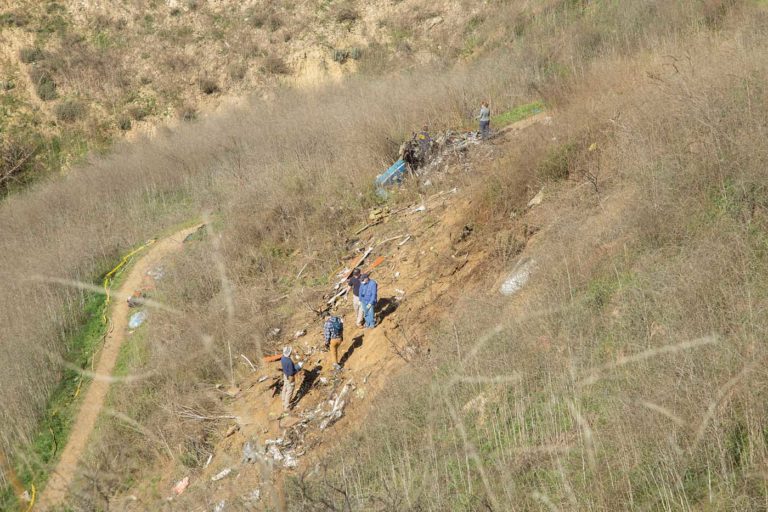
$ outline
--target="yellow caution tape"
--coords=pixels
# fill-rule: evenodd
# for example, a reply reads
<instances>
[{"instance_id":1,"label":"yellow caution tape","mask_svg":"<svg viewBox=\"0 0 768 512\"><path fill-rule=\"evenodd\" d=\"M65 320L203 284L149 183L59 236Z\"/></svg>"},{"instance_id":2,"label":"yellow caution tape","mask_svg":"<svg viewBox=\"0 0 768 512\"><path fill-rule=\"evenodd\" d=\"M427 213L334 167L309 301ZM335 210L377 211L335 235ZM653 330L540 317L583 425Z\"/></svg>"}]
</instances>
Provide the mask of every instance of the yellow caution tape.
<instances>
[{"instance_id":1,"label":"yellow caution tape","mask_svg":"<svg viewBox=\"0 0 768 512\"><path fill-rule=\"evenodd\" d=\"M34 484L31 484L31 496L30 501L27 507L25 512L30 512L32 509L35 503L36 497L36 488Z\"/></svg>"},{"instance_id":2,"label":"yellow caution tape","mask_svg":"<svg viewBox=\"0 0 768 512\"><path fill-rule=\"evenodd\" d=\"M111 299L109 286L114 275L136 254L154 243L157 239L151 239L146 243L127 254L123 258L111 271L106 274L103 282L103 286L105 294L105 304L102 319L105 325L107 324L107 312Z\"/></svg>"}]
</instances>

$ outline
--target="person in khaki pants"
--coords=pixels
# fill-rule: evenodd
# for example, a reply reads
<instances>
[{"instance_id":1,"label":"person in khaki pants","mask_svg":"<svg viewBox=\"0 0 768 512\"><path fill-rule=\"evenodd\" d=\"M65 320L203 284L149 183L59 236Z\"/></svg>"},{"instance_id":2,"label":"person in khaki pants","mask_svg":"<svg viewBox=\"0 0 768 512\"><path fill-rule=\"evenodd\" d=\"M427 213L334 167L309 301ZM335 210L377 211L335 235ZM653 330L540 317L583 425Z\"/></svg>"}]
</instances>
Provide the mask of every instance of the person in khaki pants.
<instances>
[{"instance_id":1,"label":"person in khaki pants","mask_svg":"<svg viewBox=\"0 0 768 512\"><path fill-rule=\"evenodd\" d=\"M362 327L363 323L363 311L359 296L359 290L361 282L360 278L361 272L360 268L355 268L347 282L352 295L352 300L355 322L358 327Z\"/></svg>"},{"instance_id":2,"label":"person in khaki pants","mask_svg":"<svg viewBox=\"0 0 768 512\"><path fill-rule=\"evenodd\" d=\"M326 347L329 348L332 365L333 369L337 371L341 369L338 357L338 348L343 340L343 321L337 316L332 316L329 312L325 312L323 317L326 319L324 325L324 335Z\"/></svg>"},{"instance_id":3,"label":"person in khaki pants","mask_svg":"<svg viewBox=\"0 0 768 512\"><path fill-rule=\"evenodd\" d=\"M291 401L295 388L295 377L302 367L302 363L294 364L291 358L292 348L293 347L287 346L283 348L281 363L284 377L281 395L284 412L288 412L291 408Z\"/></svg>"}]
</instances>

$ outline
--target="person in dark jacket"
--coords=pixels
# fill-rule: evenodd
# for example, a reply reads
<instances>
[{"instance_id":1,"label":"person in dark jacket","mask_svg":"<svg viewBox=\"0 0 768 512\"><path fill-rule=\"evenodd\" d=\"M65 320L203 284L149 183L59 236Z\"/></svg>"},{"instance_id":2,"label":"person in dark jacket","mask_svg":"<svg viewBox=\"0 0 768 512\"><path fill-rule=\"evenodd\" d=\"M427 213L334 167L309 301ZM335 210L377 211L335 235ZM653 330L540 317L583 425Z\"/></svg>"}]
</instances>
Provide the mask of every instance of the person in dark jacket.
<instances>
[{"instance_id":1,"label":"person in dark jacket","mask_svg":"<svg viewBox=\"0 0 768 512\"><path fill-rule=\"evenodd\" d=\"M375 327L375 308L377 300L377 285L376 281L370 279L369 274L364 274L361 276L360 297L359 295L365 318L365 328L371 328Z\"/></svg>"},{"instance_id":2,"label":"person in dark jacket","mask_svg":"<svg viewBox=\"0 0 768 512\"><path fill-rule=\"evenodd\" d=\"M349 288L352 295L352 301L355 318L355 325L362 328L364 314L359 297L359 290L361 282L360 277L361 273L360 268L355 268L347 282Z\"/></svg>"},{"instance_id":3,"label":"person in dark jacket","mask_svg":"<svg viewBox=\"0 0 768 512\"><path fill-rule=\"evenodd\" d=\"M293 347L287 346L283 348L281 363L284 378L281 396L284 412L290 411L291 406L291 402L295 388L295 377L302 367L302 363L294 364L291 358L292 348Z\"/></svg>"}]
</instances>

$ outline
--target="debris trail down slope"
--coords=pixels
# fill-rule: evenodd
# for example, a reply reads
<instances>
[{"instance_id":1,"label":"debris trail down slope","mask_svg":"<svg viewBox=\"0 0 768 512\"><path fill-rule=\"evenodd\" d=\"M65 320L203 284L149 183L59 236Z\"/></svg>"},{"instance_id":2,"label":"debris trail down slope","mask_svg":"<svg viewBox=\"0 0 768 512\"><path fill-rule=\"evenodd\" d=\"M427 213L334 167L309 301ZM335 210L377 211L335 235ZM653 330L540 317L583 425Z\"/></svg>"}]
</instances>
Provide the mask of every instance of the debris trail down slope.
<instances>
[{"instance_id":1,"label":"debris trail down slope","mask_svg":"<svg viewBox=\"0 0 768 512\"><path fill-rule=\"evenodd\" d=\"M129 306L125 300L120 299L115 302L110 314L110 329L107 335L99 358L94 370L96 376L89 386L75 420L58 464L51 473L50 478L40 498L39 509L46 510L55 506L66 497L68 488L74 478L78 462L85 449L102 407L109 388L111 375L114 369L119 351L126 334L129 312ZM200 226L195 226L183 230L158 241L138 260L128 274L120 289L119 297L128 296L141 285L142 280L149 270L170 252L179 249L186 236L196 231Z\"/></svg>"}]
</instances>

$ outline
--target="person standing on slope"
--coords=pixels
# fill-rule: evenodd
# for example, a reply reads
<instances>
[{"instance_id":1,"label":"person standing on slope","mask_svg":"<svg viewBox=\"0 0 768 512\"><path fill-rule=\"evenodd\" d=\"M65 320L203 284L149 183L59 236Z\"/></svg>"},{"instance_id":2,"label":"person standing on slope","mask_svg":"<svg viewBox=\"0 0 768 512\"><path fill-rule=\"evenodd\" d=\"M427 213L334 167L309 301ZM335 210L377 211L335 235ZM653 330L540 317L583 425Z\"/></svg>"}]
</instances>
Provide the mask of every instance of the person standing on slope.
<instances>
[{"instance_id":1,"label":"person standing on slope","mask_svg":"<svg viewBox=\"0 0 768 512\"><path fill-rule=\"evenodd\" d=\"M360 268L355 268L352 272L351 276L347 281L347 283L352 295L353 310L355 318L355 325L362 328L363 322L363 314L364 314L359 297L359 290L361 282L360 277L361 273Z\"/></svg>"},{"instance_id":2,"label":"person standing on slope","mask_svg":"<svg viewBox=\"0 0 768 512\"><path fill-rule=\"evenodd\" d=\"M424 125L421 132L420 132L415 135L419 148L419 157L420 167L424 166L428 163L431 151L432 139L429 133L428 126Z\"/></svg>"},{"instance_id":3,"label":"person standing on slope","mask_svg":"<svg viewBox=\"0 0 768 512\"><path fill-rule=\"evenodd\" d=\"M332 366L334 370L340 370L341 368L338 358L338 348L343 340L343 322L338 316L334 316L327 312L325 312L323 317L327 319L324 324L324 333L325 343L330 351L330 358L332 362Z\"/></svg>"},{"instance_id":4,"label":"person standing on slope","mask_svg":"<svg viewBox=\"0 0 768 512\"><path fill-rule=\"evenodd\" d=\"M302 363L294 364L291 358L292 348L293 347L287 346L283 348L281 362L282 370L284 375L283 384L281 395L284 413L291 409L291 402L295 388L295 375L302 369Z\"/></svg>"},{"instance_id":5,"label":"person standing on slope","mask_svg":"<svg viewBox=\"0 0 768 512\"><path fill-rule=\"evenodd\" d=\"M377 300L377 284L375 281L371 280L368 274L362 274L361 278L360 293L359 297L363 309L365 320L365 328L371 328L375 327L375 308Z\"/></svg>"},{"instance_id":6,"label":"person standing on slope","mask_svg":"<svg viewBox=\"0 0 768 512\"><path fill-rule=\"evenodd\" d=\"M479 121L479 130L481 138L485 139L489 137L490 133L490 111L488 102L484 101L481 105L481 109L477 118Z\"/></svg>"}]
</instances>

